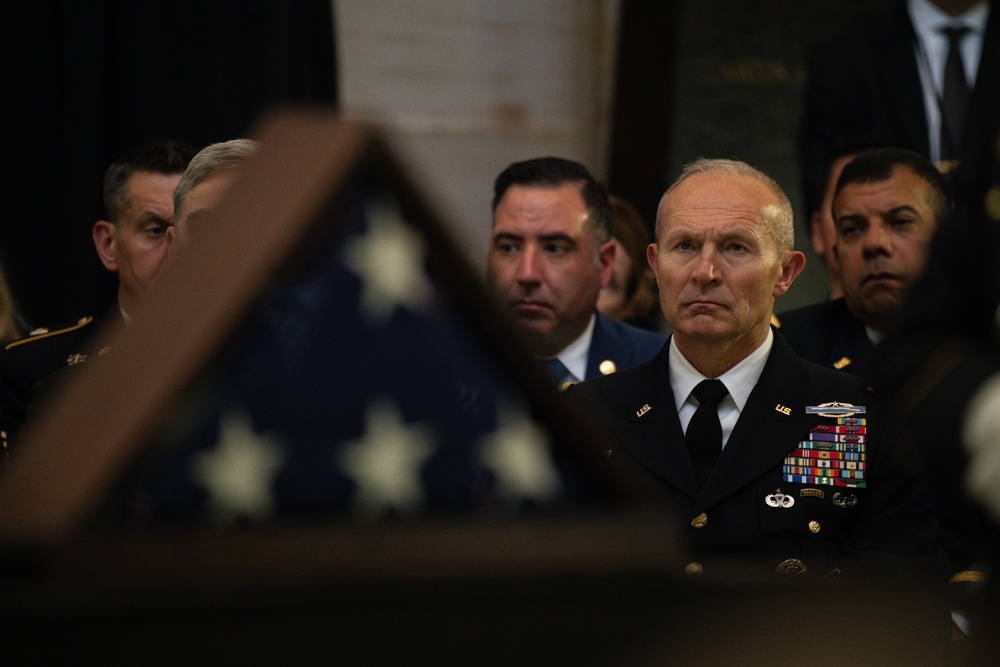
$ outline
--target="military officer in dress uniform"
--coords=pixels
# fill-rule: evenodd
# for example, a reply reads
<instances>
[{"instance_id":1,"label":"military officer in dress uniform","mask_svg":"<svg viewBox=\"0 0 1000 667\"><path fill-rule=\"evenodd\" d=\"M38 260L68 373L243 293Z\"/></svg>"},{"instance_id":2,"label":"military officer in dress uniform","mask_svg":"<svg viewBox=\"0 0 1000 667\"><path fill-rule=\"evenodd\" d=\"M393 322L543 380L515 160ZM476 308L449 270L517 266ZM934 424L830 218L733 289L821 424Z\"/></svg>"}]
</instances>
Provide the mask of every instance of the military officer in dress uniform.
<instances>
[{"instance_id":1,"label":"military officer in dress uniform","mask_svg":"<svg viewBox=\"0 0 1000 667\"><path fill-rule=\"evenodd\" d=\"M931 162L918 153L903 149L886 147L864 150L845 166L836 187L832 206L836 228L836 237L833 248L845 296L780 314L778 327L796 354L805 359L867 378L872 368L876 345L889 329L906 294L925 266L932 236L950 212L949 190L944 178Z\"/></svg>"},{"instance_id":2,"label":"military officer in dress uniform","mask_svg":"<svg viewBox=\"0 0 1000 667\"><path fill-rule=\"evenodd\" d=\"M612 237L612 209L606 189L580 163L556 157L542 157L512 164L497 177L494 188L492 237L488 255L487 278L523 333L528 346L544 362L559 386L612 373L652 358L661 350L666 336L620 322L597 312L597 302L601 289L611 281L616 247Z\"/></svg>"},{"instance_id":3,"label":"military officer in dress uniform","mask_svg":"<svg viewBox=\"0 0 1000 667\"><path fill-rule=\"evenodd\" d=\"M159 140L136 148L124 154L108 167L104 181L104 202L107 218L94 223L92 235L98 256L105 268L117 274L119 283L115 312L110 316L128 318L128 313L161 266L167 250L166 231L173 223L173 192L187 164L197 151L189 145L173 140ZM36 384L56 371L85 361L89 352L86 345L96 327L94 318L87 316L58 327L34 329L24 338L9 344L0 354L0 431L5 445L14 438L26 418L26 410Z\"/></svg>"},{"instance_id":4,"label":"military officer in dress uniform","mask_svg":"<svg viewBox=\"0 0 1000 667\"><path fill-rule=\"evenodd\" d=\"M848 572L857 556L873 552L906 554L934 561L942 556L934 538L936 528L925 486L884 447L877 407L862 380L799 359L769 325L775 297L784 294L804 267L805 257L793 249L792 209L786 196L771 178L744 163L728 160L699 160L687 166L659 203L655 242L648 248L648 259L657 277L662 311L673 333L658 358L610 376L587 381L568 389L565 396L604 410L610 460L679 511L683 530L698 556L687 568L693 574L738 557L759 560L778 572Z\"/></svg>"}]
</instances>

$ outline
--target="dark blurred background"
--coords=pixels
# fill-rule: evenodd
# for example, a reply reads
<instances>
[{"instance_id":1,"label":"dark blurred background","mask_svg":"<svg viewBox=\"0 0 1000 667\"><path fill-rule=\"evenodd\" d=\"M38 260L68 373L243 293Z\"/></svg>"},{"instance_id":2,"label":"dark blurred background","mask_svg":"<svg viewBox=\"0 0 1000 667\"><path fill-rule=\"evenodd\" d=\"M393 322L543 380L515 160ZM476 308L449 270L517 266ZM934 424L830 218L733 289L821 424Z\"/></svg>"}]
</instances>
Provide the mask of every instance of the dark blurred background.
<instances>
[{"instance_id":1,"label":"dark blurred background","mask_svg":"<svg viewBox=\"0 0 1000 667\"><path fill-rule=\"evenodd\" d=\"M5 9L7 126L4 135L7 164L4 197L7 209L0 231L0 258L22 312L31 324L50 326L102 311L113 301L116 279L99 265L89 234L94 221L104 216L100 187L106 166L122 151L152 138L171 137L199 146L244 135L261 112L280 103L309 103L331 108L342 106L344 45L338 43L337 13L382 12L384 17L370 23L400 30L388 5L308 0L268 2L258 0L164 1L95 0L83 3L65 1L52 4L19 3ZM616 192L636 203L652 222L656 201L681 164L698 156L739 157L772 174L788 190L801 225L795 142L807 53L862 12L885 6L887 0L759 0L590 3L588 11L554 0L532 8L540 16L553 16L572 8L577 21L614 25L616 62L606 67L611 79L611 114L598 119L609 127L597 153L607 160L592 167ZM814 261L779 310L823 298L826 276ZM349 57L378 59L381 36L354 38ZM533 67L499 45L476 41L484 60L510 58L513 67ZM432 5L401 39L403 46L424 30L426 39L435 40ZM460 30L464 24L446 13L455 3L440 1L441 30ZM490 184L482 174L475 184L462 189L486 202ZM487 23L486 11L467 9L471 35ZM514 12L511 25L529 26L535 16ZM446 67L475 71L462 56ZM485 227L486 205L480 218L459 223ZM407 85L416 85L412 77L433 76L414 67ZM489 155L482 155L483 173L493 173ZM805 235L799 233L799 248L811 255ZM451 141L478 155L475 143Z\"/></svg>"}]
</instances>

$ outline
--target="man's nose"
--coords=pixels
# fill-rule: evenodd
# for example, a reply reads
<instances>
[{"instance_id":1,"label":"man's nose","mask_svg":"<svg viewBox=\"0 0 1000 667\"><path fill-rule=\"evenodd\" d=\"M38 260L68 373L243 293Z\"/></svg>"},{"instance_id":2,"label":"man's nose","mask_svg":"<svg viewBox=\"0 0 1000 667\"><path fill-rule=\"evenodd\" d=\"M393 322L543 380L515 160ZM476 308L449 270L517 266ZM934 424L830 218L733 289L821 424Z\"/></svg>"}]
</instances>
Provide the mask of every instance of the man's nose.
<instances>
[{"instance_id":1,"label":"man's nose","mask_svg":"<svg viewBox=\"0 0 1000 667\"><path fill-rule=\"evenodd\" d=\"M866 256L885 255L891 255L893 250L892 238L885 226L879 222L868 226L863 238L863 250Z\"/></svg>"},{"instance_id":2,"label":"man's nose","mask_svg":"<svg viewBox=\"0 0 1000 667\"><path fill-rule=\"evenodd\" d=\"M708 284L716 281L715 266L717 259L714 249L706 247L702 250L692 276L695 281L700 284Z\"/></svg>"},{"instance_id":3,"label":"man's nose","mask_svg":"<svg viewBox=\"0 0 1000 667\"><path fill-rule=\"evenodd\" d=\"M531 246L526 246L518 259L516 269L516 279L522 283L536 283L540 282L541 271L540 266L541 259L540 254L536 249Z\"/></svg>"}]
</instances>

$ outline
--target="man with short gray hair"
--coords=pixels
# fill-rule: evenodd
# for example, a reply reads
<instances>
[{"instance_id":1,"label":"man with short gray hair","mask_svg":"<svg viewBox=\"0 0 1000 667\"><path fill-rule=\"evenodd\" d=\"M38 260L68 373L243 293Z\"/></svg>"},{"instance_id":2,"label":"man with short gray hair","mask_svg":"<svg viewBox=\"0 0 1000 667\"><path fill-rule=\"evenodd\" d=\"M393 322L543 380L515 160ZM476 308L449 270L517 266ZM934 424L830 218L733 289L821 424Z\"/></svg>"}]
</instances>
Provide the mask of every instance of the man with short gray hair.
<instances>
[{"instance_id":1,"label":"man with short gray hair","mask_svg":"<svg viewBox=\"0 0 1000 667\"><path fill-rule=\"evenodd\" d=\"M658 357L634 368L572 386L566 396L604 410L609 459L682 513L677 530L683 531L700 558L686 570L697 574L727 559L751 556L774 571L827 573L846 567L846 555L882 551L940 559L929 500L920 482L892 462L873 397L859 379L799 359L770 325L775 298L785 294L805 265L804 254L793 249L792 209L783 191L770 177L740 161L701 159L687 166L659 203L655 240L646 253L658 282L662 312L674 333Z\"/></svg>"},{"instance_id":2,"label":"man with short gray hair","mask_svg":"<svg viewBox=\"0 0 1000 667\"><path fill-rule=\"evenodd\" d=\"M178 238L185 242L195 230L200 219L218 205L237 177L239 168L256 155L260 148L260 143L251 139L240 138L208 145L195 155L181 177L174 191L173 198L175 217L175 227L170 233L172 240Z\"/></svg>"}]
</instances>

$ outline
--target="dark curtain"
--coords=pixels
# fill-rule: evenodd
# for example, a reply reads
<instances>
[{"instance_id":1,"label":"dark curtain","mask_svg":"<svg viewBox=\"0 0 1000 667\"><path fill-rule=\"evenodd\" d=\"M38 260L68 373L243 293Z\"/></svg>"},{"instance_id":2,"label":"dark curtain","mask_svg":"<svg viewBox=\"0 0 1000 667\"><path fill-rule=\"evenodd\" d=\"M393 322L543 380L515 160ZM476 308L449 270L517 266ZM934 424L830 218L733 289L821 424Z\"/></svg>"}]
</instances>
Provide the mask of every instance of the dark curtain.
<instances>
[{"instance_id":1,"label":"dark curtain","mask_svg":"<svg viewBox=\"0 0 1000 667\"><path fill-rule=\"evenodd\" d=\"M621 5L608 181L610 191L626 199L638 208L652 229L659 200L673 176L667 173L670 151L670 132L674 101L672 93L677 59L677 39L676 30L681 3L677 0L650 2L646 0L622 0Z\"/></svg>"},{"instance_id":2,"label":"dark curtain","mask_svg":"<svg viewBox=\"0 0 1000 667\"><path fill-rule=\"evenodd\" d=\"M335 107L337 92L332 0L268 2L261 0L88 0L56 3L9 3L3 12L8 34L4 40L5 94L8 119L4 134L8 214L0 225L0 258L23 315L34 325L52 325L104 310L114 301L117 280L99 264L89 233L94 222L104 216L101 192L104 170L122 151L154 138L177 138L199 146L248 134L255 119L270 107L291 103Z\"/></svg>"}]
</instances>

